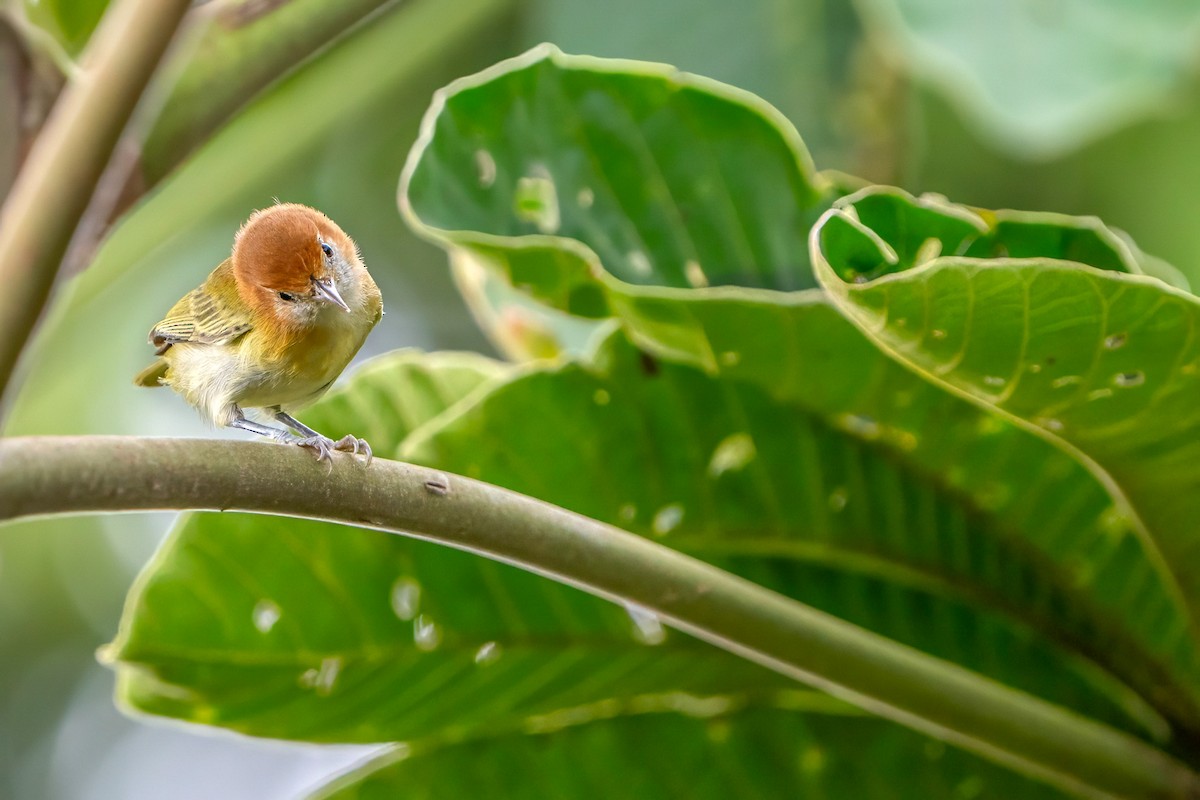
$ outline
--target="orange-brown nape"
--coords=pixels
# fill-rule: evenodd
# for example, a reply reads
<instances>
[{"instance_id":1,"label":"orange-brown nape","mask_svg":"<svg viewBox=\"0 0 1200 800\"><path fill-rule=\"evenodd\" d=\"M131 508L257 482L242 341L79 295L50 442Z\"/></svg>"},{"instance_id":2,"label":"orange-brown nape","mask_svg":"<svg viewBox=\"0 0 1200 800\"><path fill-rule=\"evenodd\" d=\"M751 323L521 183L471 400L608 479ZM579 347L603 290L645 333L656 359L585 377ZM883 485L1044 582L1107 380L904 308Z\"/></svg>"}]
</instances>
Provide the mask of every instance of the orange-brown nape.
<instances>
[{"instance_id":1,"label":"orange-brown nape","mask_svg":"<svg viewBox=\"0 0 1200 800\"><path fill-rule=\"evenodd\" d=\"M256 308L269 308L274 299L270 296L279 292L300 295L311 293L313 279L322 280L331 277L323 248L325 244L334 246L339 253L348 255L357 252L354 243L331 219L313 208L289 202L256 211L236 234L232 255L232 267L241 297L249 305Z\"/></svg>"}]
</instances>

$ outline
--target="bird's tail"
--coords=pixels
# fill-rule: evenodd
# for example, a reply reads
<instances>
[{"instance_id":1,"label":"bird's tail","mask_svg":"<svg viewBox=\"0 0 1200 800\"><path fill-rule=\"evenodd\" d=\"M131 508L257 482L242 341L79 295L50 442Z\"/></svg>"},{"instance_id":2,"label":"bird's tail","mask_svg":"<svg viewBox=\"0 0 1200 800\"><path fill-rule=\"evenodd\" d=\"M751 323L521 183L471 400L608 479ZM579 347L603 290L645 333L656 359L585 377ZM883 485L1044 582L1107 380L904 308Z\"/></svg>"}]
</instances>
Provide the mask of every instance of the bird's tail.
<instances>
[{"instance_id":1,"label":"bird's tail","mask_svg":"<svg viewBox=\"0 0 1200 800\"><path fill-rule=\"evenodd\" d=\"M134 384L140 386L153 388L161 385L168 369L168 362L164 359L159 359L138 374L134 379Z\"/></svg>"}]
</instances>

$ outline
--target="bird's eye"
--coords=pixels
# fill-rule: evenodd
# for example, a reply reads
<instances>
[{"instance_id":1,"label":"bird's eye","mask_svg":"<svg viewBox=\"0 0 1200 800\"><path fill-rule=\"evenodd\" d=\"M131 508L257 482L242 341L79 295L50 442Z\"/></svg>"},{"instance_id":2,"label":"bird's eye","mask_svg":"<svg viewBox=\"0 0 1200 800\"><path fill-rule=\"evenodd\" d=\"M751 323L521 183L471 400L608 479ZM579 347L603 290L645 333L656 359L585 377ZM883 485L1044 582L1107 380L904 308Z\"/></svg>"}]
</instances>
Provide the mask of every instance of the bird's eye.
<instances>
[{"instance_id":1,"label":"bird's eye","mask_svg":"<svg viewBox=\"0 0 1200 800\"><path fill-rule=\"evenodd\" d=\"M294 295L286 292L280 292L278 294L279 298L283 300L288 302L292 302L296 299Z\"/></svg>"},{"instance_id":2,"label":"bird's eye","mask_svg":"<svg viewBox=\"0 0 1200 800\"><path fill-rule=\"evenodd\" d=\"M327 258L333 258L333 248L327 243L321 241L321 247L324 253Z\"/></svg>"}]
</instances>

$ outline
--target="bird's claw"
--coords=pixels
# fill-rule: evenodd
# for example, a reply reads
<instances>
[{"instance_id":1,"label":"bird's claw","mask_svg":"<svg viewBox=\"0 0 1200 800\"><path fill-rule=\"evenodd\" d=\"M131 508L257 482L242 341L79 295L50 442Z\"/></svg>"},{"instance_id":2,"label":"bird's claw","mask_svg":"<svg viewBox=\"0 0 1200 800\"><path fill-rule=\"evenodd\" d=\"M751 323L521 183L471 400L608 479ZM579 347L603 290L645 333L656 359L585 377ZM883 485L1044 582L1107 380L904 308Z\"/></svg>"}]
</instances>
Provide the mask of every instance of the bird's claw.
<instances>
[{"instance_id":1,"label":"bird's claw","mask_svg":"<svg viewBox=\"0 0 1200 800\"><path fill-rule=\"evenodd\" d=\"M355 455L363 454L366 458L366 463L370 464L374 454L369 444L364 440L351 435L347 435L336 442L328 437L319 435L303 437L292 440L294 444L312 449L315 453L318 462L327 462L332 466L332 453L335 451L351 453Z\"/></svg>"},{"instance_id":2,"label":"bird's claw","mask_svg":"<svg viewBox=\"0 0 1200 800\"><path fill-rule=\"evenodd\" d=\"M331 454L334 449L338 449L337 444L329 438L321 435L304 437L295 439L294 442L298 446L310 448L315 452L317 461L320 462L324 461L332 464Z\"/></svg>"},{"instance_id":3,"label":"bird's claw","mask_svg":"<svg viewBox=\"0 0 1200 800\"><path fill-rule=\"evenodd\" d=\"M345 452L350 452L356 455L361 453L365 455L366 464L370 464L373 457L373 453L369 443L365 440L348 434L334 444L334 449Z\"/></svg>"}]
</instances>

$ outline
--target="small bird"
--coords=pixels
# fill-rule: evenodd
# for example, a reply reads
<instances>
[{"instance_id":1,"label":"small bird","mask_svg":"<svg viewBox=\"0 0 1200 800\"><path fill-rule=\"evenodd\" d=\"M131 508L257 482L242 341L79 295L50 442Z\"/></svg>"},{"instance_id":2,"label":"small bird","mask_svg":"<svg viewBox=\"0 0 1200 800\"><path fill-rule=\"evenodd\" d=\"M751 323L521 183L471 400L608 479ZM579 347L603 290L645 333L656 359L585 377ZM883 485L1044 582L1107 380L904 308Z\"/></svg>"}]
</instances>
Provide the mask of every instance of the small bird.
<instances>
[{"instance_id":1,"label":"small bird","mask_svg":"<svg viewBox=\"0 0 1200 800\"><path fill-rule=\"evenodd\" d=\"M301 204L282 203L254 212L236 234L231 255L210 274L204 283L184 296L151 331L148 338L160 358L134 378L137 386L169 386L215 425L236 428L315 450L318 461L330 461L333 449L372 457L368 442L349 435L336 442L301 423L291 414L324 394L358 350L383 313L380 291L364 266L354 242L325 214ZM262 409L284 429L246 418L243 409Z\"/></svg>"}]
</instances>

